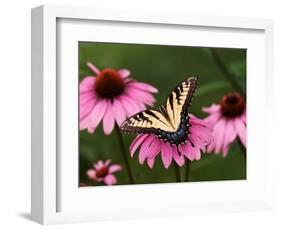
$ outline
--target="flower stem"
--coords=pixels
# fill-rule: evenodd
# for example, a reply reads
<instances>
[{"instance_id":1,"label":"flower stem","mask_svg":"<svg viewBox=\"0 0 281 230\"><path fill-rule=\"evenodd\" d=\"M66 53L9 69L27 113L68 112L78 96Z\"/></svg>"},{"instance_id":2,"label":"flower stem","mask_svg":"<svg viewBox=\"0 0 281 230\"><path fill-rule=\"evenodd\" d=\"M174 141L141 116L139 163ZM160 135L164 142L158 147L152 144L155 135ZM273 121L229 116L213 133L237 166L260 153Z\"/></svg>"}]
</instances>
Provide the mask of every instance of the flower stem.
<instances>
[{"instance_id":1,"label":"flower stem","mask_svg":"<svg viewBox=\"0 0 281 230\"><path fill-rule=\"evenodd\" d=\"M176 182L181 182L180 169L180 168L174 160L174 165L176 180Z\"/></svg>"},{"instance_id":2,"label":"flower stem","mask_svg":"<svg viewBox=\"0 0 281 230\"><path fill-rule=\"evenodd\" d=\"M238 92L245 98L246 98L246 94L240 85L237 81L237 77L233 74L229 72L223 63L215 48L211 48L210 51L212 57L218 68L220 69L224 76L230 83L234 89Z\"/></svg>"},{"instance_id":3,"label":"flower stem","mask_svg":"<svg viewBox=\"0 0 281 230\"><path fill-rule=\"evenodd\" d=\"M115 128L116 132L118 141L121 148L121 150L123 157L124 161L127 171L129 178L130 184L134 184L134 181L130 165L128 159L128 155L129 155L126 150L124 142L121 131L118 125L116 123Z\"/></svg>"},{"instance_id":4,"label":"flower stem","mask_svg":"<svg viewBox=\"0 0 281 230\"><path fill-rule=\"evenodd\" d=\"M190 169L190 162L191 161L187 160L186 165L185 177L185 181L188 182L189 181Z\"/></svg>"}]
</instances>

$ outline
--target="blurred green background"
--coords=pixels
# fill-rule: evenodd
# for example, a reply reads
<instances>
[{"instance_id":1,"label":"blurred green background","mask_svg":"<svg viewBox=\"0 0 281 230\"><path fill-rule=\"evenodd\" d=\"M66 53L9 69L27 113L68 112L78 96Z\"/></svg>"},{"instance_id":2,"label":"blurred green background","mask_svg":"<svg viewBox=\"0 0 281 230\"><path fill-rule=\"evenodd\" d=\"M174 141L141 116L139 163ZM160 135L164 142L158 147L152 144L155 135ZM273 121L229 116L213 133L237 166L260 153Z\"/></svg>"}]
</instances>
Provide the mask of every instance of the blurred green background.
<instances>
[{"instance_id":1,"label":"blurred green background","mask_svg":"<svg viewBox=\"0 0 281 230\"><path fill-rule=\"evenodd\" d=\"M196 116L202 118L207 115L201 111L203 106L208 106L214 103L218 103L223 95L234 90L214 61L210 48L154 45L122 44L83 42L79 42L79 78L80 82L85 76L94 75L85 64L89 61L96 65L100 69L108 67L118 69L125 68L131 71L132 76L135 80L149 83L159 89L159 93L155 95L158 104L164 104L166 98L177 84L188 76L194 74L200 76L200 83L189 111ZM101 124L93 134L90 134L85 131L80 131L80 145L79 156L80 182L90 186L95 185L104 185L88 179L85 173L92 165L95 161L111 159L113 163L118 163L123 166L123 170L115 174L118 180L118 184L128 184L129 182L120 147L117 141L117 137L114 131L108 136L104 135ZM222 155L206 154L202 154L201 160L191 162L189 178L190 181L229 180L246 179L246 164L242 149L236 140L231 146L227 157L223 159ZM132 160L130 157L130 163L136 183L140 184L149 183L159 183L176 182L173 163L168 170L164 168L160 155L158 156L153 169L149 169L146 164L140 165L138 161L138 152ZM225 66L230 73L235 75L240 86L245 90L246 88L246 49L215 48L216 51ZM128 149L135 135L123 134L124 141ZM184 180L185 170L185 165L181 169L182 182Z\"/></svg>"}]
</instances>

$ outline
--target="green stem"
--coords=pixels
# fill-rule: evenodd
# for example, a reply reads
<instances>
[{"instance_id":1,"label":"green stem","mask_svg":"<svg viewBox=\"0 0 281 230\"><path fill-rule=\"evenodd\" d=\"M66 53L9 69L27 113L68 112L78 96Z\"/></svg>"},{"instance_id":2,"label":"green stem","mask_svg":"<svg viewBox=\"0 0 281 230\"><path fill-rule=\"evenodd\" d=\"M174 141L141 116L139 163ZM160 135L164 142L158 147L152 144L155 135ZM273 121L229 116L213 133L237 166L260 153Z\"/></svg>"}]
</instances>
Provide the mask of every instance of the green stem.
<instances>
[{"instance_id":1,"label":"green stem","mask_svg":"<svg viewBox=\"0 0 281 230\"><path fill-rule=\"evenodd\" d=\"M134 184L134 181L131 168L129 162L128 157L129 155L126 150L124 142L121 131L118 125L116 123L115 128L116 132L118 141L121 148L121 150L123 157L124 161L127 171L129 178L130 184Z\"/></svg>"},{"instance_id":2,"label":"green stem","mask_svg":"<svg viewBox=\"0 0 281 230\"><path fill-rule=\"evenodd\" d=\"M185 177L185 181L188 182L189 181L190 169L190 162L191 161L187 160L186 165Z\"/></svg>"},{"instance_id":3,"label":"green stem","mask_svg":"<svg viewBox=\"0 0 281 230\"><path fill-rule=\"evenodd\" d=\"M173 161L174 163L175 174L176 178L176 182L181 182L180 169L180 168L175 161Z\"/></svg>"},{"instance_id":4,"label":"green stem","mask_svg":"<svg viewBox=\"0 0 281 230\"><path fill-rule=\"evenodd\" d=\"M240 85L237 81L237 77L233 74L227 70L227 69L223 63L215 48L211 48L210 51L212 57L214 61L217 66L221 71L222 72L224 77L228 80L234 89L238 92L245 98L246 98L246 94Z\"/></svg>"}]
</instances>

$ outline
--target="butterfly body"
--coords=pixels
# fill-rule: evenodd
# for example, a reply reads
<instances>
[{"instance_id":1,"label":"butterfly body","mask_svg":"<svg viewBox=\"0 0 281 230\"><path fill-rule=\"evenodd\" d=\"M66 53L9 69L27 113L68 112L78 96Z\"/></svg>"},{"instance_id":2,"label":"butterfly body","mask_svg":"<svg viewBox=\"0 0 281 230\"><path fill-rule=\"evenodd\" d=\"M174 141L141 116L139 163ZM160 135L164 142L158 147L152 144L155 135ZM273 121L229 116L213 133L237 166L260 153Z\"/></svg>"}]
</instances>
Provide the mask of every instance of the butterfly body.
<instances>
[{"instance_id":1,"label":"butterfly body","mask_svg":"<svg viewBox=\"0 0 281 230\"><path fill-rule=\"evenodd\" d=\"M152 134L152 133L165 142L169 142L171 144L176 144L176 145L184 143L188 140L189 129L190 125L189 123L188 108L190 106L193 96L198 84L198 77L192 76L187 79L183 81L175 88L167 99L165 106L161 105L159 106L159 110L146 110L138 113L132 116L125 120L121 126L121 130L126 132L135 133Z\"/></svg>"}]
</instances>

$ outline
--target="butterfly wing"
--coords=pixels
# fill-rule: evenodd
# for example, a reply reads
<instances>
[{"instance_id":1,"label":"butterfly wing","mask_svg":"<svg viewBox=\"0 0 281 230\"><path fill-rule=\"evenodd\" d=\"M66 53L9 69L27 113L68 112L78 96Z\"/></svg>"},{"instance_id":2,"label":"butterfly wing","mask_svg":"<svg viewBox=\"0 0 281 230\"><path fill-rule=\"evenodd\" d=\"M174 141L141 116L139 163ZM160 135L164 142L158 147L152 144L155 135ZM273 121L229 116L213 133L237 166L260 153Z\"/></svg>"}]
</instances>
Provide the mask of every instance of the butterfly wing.
<instances>
[{"instance_id":1,"label":"butterfly wing","mask_svg":"<svg viewBox=\"0 0 281 230\"><path fill-rule=\"evenodd\" d=\"M174 132L177 130L181 120L181 115L187 115L187 110L192 100L193 95L196 89L198 82L198 77L192 76L187 79L179 84L172 92L168 98L165 106L160 106L159 111L155 110L146 110L138 113L132 116L125 120L121 126L121 130L126 132L137 133L158 133L162 131L167 132Z\"/></svg>"},{"instance_id":2,"label":"butterfly wing","mask_svg":"<svg viewBox=\"0 0 281 230\"><path fill-rule=\"evenodd\" d=\"M172 92L167 99L165 108L169 117L168 118L168 119L175 130L177 130L181 120L182 116L188 116L188 108L192 102L193 96L195 92L198 85L199 78L195 76L192 76L187 79L181 82Z\"/></svg>"},{"instance_id":3,"label":"butterfly wing","mask_svg":"<svg viewBox=\"0 0 281 230\"><path fill-rule=\"evenodd\" d=\"M169 132L171 132L173 129L170 124L165 115L163 115L160 111L154 110L145 110L134 115L125 120L121 126L121 130L126 132L137 133L152 133L159 129Z\"/></svg>"}]
</instances>

